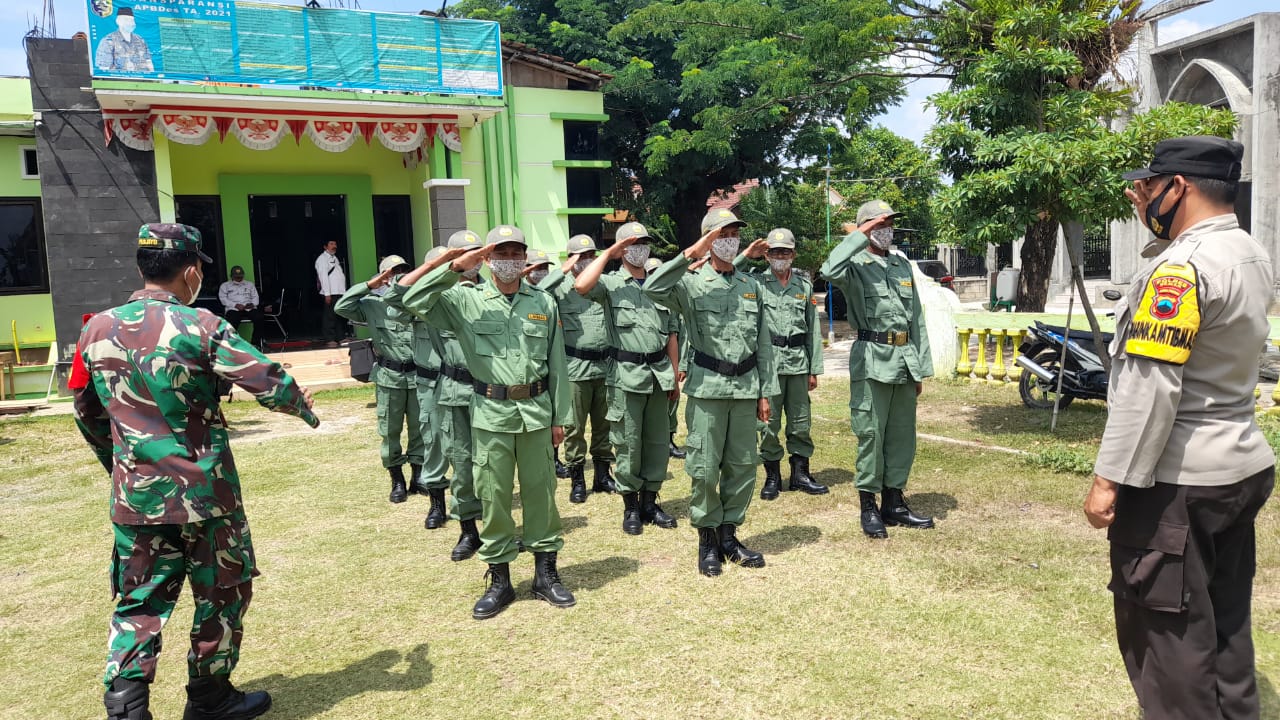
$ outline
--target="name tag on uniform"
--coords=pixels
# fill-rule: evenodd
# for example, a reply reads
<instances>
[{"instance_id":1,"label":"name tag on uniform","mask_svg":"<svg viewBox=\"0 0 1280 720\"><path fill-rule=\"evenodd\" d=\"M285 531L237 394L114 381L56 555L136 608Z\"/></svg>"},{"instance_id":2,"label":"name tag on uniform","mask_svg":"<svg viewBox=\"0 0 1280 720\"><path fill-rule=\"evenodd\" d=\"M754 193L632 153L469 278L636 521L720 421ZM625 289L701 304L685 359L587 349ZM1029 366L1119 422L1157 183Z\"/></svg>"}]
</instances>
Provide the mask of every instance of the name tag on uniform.
<instances>
[{"instance_id":1,"label":"name tag on uniform","mask_svg":"<svg viewBox=\"0 0 1280 720\"><path fill-rule=\"evenodd\" d=\"M903 280L905 281L900 281L900 285L904 287L911 287L913 286L913 282L909 280Z\"/></svg>"},{"instance_id":2,"label":"name tag on uniform","mask_svg":"<svg viewBox=\"0 0 1280 720\"><path fill-rule=\"evenodd\" d=\"M798 293L794 296L798 299L804 300L807 296L803 293Z\"/></svg>"},{"instance_id":3,"label":"name tag on uniform","mask_svg":"<svg viewBox=\"0 0 1280 720\"><path fill-rule=\"evenodd\" d=\"M753 299L751 300L757 299L757 295L754 293L744 293L743 296L746 299Z\"/></svg>"},{"instance_id":4,"label":"name tag on uniform","mask_svg":"<svg viewBox=\"0 0 1280 720\"><path fill-rule=\"evenodd\" d=\"M527 318L531 320L545 322L549 318L543 314L531 313L527 315Z\"/></svg>"}]
</instances>

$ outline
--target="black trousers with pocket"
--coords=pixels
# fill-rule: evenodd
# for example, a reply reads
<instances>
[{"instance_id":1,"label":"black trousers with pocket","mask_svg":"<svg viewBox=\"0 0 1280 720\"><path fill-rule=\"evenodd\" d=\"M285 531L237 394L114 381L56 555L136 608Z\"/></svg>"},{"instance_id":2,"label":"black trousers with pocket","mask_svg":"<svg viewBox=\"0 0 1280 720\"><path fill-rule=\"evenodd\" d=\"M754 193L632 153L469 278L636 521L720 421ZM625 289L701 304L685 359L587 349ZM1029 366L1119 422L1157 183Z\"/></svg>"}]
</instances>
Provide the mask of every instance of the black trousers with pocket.
<instances>
[{"instance_id":1,"label":"black trousers with pocket","mask_svg":"<svg viewBox=\"0 0 1280 720\"><path fill-rule=\"evenodd\" d=\"M1260 717L1251 628L1251 597L1255 566L1255 519L1274 487L1274 466L1232 485L1206 487L1157 484L1150 488L1120 487L1116 504L1116 517L1109 533L1117 641L1145 720L1246 720Z\"/></svg>"}]
</instances>

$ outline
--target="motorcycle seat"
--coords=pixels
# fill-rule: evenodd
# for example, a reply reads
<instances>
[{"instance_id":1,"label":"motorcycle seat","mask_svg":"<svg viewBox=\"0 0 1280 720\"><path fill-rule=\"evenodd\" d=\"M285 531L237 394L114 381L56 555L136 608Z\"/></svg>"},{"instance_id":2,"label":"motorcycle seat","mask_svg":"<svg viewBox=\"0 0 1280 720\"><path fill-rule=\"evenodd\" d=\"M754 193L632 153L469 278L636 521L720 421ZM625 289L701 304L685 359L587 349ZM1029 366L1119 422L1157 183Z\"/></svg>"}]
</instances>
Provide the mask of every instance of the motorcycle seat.
<instances>
[{"instance_id":1,"label":"motorcycle seat","mask_svg":"<svg viewBox=\"0 0 1280 720\"><path fill-rule=\"evenodd\" d=\"M1078 343L1093 343L1093 336L1092 331L1072 329L1068 336L1072 340ZM1040 324L1046 329L1059 335L1067 333L1065 327ZM1104 344L1110 344L1114 338L1114 333L1108 332L1103 332L1102 336Z\"/></svg>"}]
</instances>

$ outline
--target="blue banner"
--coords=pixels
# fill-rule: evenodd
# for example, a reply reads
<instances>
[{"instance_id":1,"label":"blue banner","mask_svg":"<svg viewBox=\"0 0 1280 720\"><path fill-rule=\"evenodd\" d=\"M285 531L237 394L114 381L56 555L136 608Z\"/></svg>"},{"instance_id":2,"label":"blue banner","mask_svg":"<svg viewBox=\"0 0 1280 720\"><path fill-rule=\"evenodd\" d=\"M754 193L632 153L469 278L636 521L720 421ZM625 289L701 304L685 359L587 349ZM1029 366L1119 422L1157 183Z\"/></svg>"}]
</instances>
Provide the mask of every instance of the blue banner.
<instances>
[{"instance_id":1,"label":"blue banner","mask_svg":"<svg viewBox=\"0 0 1280 720\"><path fill-rule=\"evenodd\" d=\"M501 96L503 85L499 25L491 22L437 18L419 15L302 7L236 0L87 0L91 56L94 77L128 79L186 80L273 86L381 90L468 95Z\"/></svg>"}]
</instances>

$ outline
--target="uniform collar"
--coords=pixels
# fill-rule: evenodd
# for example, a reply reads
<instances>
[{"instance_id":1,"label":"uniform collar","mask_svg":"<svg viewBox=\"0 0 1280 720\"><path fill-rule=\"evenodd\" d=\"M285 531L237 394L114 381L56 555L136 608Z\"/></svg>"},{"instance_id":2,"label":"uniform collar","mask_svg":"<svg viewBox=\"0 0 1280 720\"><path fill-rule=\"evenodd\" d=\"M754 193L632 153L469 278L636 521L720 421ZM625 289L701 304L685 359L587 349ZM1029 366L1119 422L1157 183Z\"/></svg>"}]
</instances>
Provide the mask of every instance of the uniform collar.
<instances>
[{"instance_id":1,"label":"uniform collar","mask_svg":"<svg viewBox=\"0 0 1280 720\"><path fill-rule=\"evenodd\" d=\"M1180 243L1197 238L1210 233L1239 229L1238 217L1233 213L1229 213L1206 218L1184 230L1173 242Z\"/></svg>"},{"instance_id":2,"label":"uniform collar","mask_svg":"<svg viewBox=\"0 0 1280 720\"><path fill-rule=\"evenodd\" d=\"M168 291L151 289L143 289L135 291L130 297L130 301L143 300L152 300L174 304L183 305L176 295Z\"/></svg>"},{"instance_id":3,"label":"uniform collar","mask_svg":"<svg viewBox=\"0 0 1280 720\"><path fill-rule=\"evenodd\" d=\"M484 298L490 298L501 297L505 299L507 296L498 289L495 283L487 283L481 288L484 293ZM535 291L535 289L522 279L517 291L514 295L521 295L532 296Z\"/></svg>"}]
</instances>

